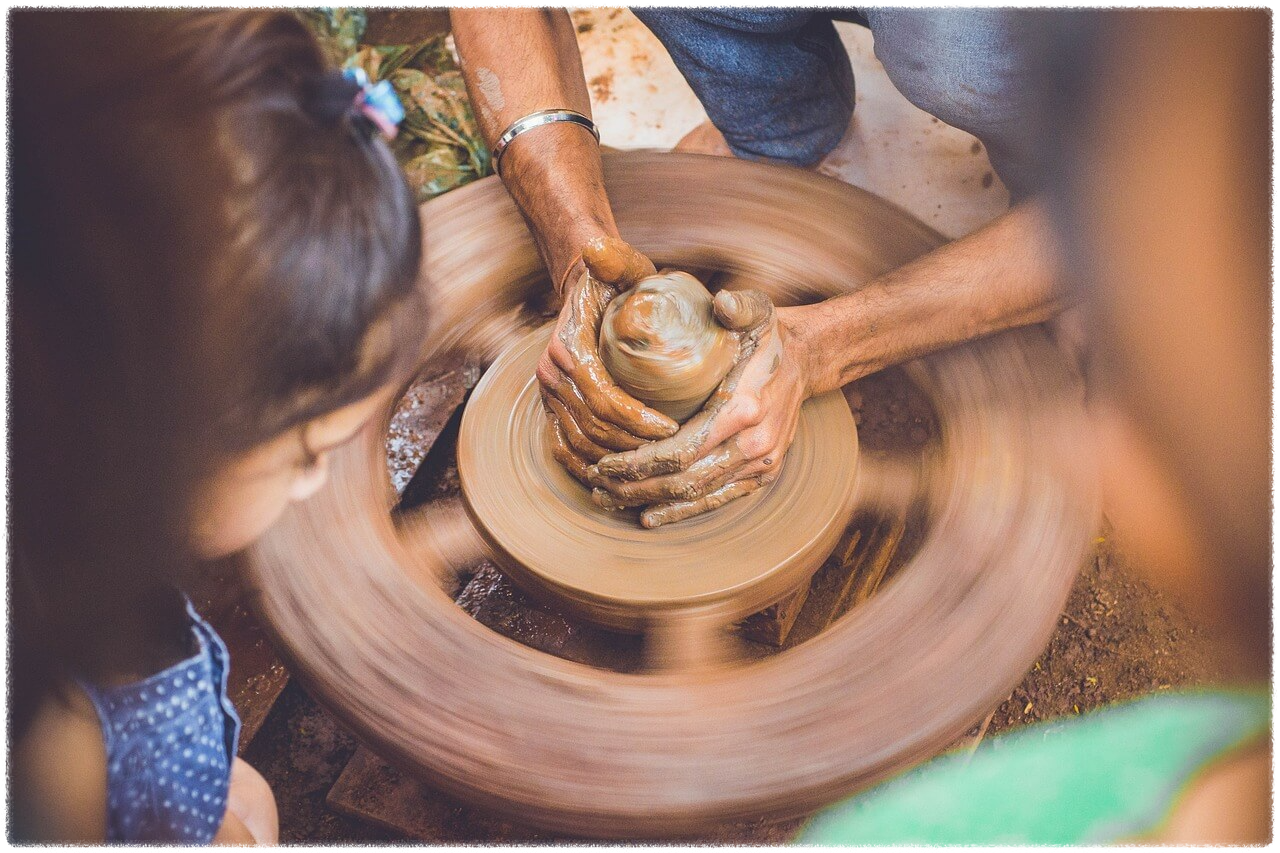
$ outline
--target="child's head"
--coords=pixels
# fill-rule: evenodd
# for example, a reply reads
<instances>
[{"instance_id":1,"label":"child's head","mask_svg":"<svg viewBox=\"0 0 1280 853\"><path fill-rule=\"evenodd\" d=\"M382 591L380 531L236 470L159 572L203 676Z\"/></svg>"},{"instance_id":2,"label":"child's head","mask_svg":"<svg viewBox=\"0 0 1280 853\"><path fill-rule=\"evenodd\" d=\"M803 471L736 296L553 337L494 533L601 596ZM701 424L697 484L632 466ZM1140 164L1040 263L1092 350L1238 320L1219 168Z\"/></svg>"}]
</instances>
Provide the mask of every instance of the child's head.
<instances>
[{"instance_id":1,"label":"child's head","mask_svg":"<svg viewBox=\"0 0 1280 853\"><path fill-rule=\"evenodd\" d=\"M1135 12L1107 17L1095 61L1075 63L1094 74L1091 87L1063 87L1073 95L1093 91L1078 113L1062 112L1061 138L1073 141L1065 162L1076 166L1062 182L1076 282L1093 322L1091 374L1107 515L1149 576L1175 593L1218 633L1234 641L1234 663L1241 673L1264 673L1270 662L1270 316L1269 17L1261 10L1233 10L1199 14Z\"/></svg>"},{"instance_id":2,"label":"child's head","mask_svg":"<svg viewBox=\"0 0 1280 853\"><path fill-rule=\"evenodd\" d=\"M422 246L416 205L385 141L351 109L355 87L324 66L319 49L303 25L286 12L150 12L18 12L11 17L14 558L44 620L55 630L88 627L94 642L68 636L59 656L79 669L101 669L112 645L134 648L144 639L135 629L112 630L171 580L184 561L232 552L256 539L292 499L303 499L323 482L325 452L356 432L377 406L373 396L408 378L424 325L416 284Z\"/></svg>"}]
</instances>

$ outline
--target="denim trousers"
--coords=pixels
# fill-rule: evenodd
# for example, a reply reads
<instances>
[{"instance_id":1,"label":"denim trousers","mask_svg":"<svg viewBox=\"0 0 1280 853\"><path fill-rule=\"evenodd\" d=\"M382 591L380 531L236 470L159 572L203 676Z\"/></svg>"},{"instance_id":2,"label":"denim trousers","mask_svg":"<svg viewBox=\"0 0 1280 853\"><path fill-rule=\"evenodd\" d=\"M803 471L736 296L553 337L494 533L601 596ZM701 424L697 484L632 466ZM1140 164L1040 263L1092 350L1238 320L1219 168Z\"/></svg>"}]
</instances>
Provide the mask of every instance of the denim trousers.
<instances>
[{"instance_id":1,"label":"denim trousers","mask_svg":"<svg viewBox=\"0 0 1280 853\"><path fill-rule=\"evenodd\" d=\"M986 146L992 165L1016 198L1034 192L1038 183L1036 147L1046 93L1040 65L1052 32L1053 11L997 9L879 9L849 10L714 8L635 8L634 13L661 40L735 154L746 159L766 158L805 167L815 163L838 144L853 116L856 86L849 58L833 26L833 20L851 20L871 27L876 55L896 88L913 104L948 124L972 133Z\"/></svg>"}]
</instances>

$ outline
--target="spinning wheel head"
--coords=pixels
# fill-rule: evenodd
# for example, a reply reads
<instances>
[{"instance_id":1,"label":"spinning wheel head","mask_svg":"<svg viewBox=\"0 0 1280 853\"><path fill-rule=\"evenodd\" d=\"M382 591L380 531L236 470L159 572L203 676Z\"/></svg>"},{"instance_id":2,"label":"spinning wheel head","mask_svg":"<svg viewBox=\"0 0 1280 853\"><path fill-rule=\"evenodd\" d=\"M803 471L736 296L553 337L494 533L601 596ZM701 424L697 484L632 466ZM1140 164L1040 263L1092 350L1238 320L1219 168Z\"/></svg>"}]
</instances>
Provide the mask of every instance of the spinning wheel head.
<instances>
[{"instance_id":1,"label":"spinning wheel head","mask_svg":"<svg viewBox=\"0 0 1280 853\"><path fill-rule=\"evenodd\" d=\"M797 815L883 779L946 747L1008 695L1048 640L1096 527L1097 497L1083 449L1079 379L1040 329L1024 329L947 350L913 363L908 372L937 415L939 431L921 486L912 486L915 459L891 467L869 454L859 459L843 400L810 400L780 479L766 492L698 519L644 531L626 517L601 515L547 453L533 375L549 330L525 339L526 300L545 290L541 258L507 192L493 177L440 197L422 208L435 326L420 350L424 365L458 352L500 358L474 392L463 420L457 455L463 488L483 544L462 512L392 516L384 435L372 431L333 454L331 482L305 504L293 507L246 556L260 614L300 680L380 755L432 784L540 827L580 835L631 838L701 832L727 821ZM859 190L802 170L696 155L626 153L605 156L606 182L622 234L658 263L748 273L777 304L793 304L843 293L937 246L939 237L901 211ZM798 581L811 567L780 568L779 554L821 559L858 488L856 499L891 511L914 493L928 509L922 541L890 585L812 638L766 660L699 670L696 677L662 668L618 673L545 655L481 626L438 582L489 547L510 574L597 619L668 622L656 635L657 660L670 648L712 651L721 608ZM822 437L845 417L839 441Z\"/></svg>"},{"instance_id":2,"label":"spinning wheel head","mask_svg":"<svg viewBox=\"0 0 1280 853\"><path fill-rule=\"evenodd\" d=\"M698 611L736 620L764 608L807 581L836 543L854 508L858 437L852 415L839 391L806 402L782 473L772 486L705 515L653 529L641 528L636 511L608 512L593 503L588 492L551 457L534 370L551 334L550 325L528 335L500 356L474 390L463 418L458 445L458 469L467 508L504 569L531 591L594 622L622 630L642 630L664 620Z\"/></svg>"}]
</instances>

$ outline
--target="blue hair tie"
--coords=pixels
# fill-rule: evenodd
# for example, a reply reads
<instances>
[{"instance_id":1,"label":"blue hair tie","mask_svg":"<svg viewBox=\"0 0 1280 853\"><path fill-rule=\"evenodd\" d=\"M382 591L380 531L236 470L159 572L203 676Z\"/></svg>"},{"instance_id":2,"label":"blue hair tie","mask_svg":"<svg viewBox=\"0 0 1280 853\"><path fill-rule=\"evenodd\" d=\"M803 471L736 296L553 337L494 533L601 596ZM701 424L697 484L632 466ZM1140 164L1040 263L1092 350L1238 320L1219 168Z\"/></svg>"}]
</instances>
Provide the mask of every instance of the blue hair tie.
<instances>
[{"instance_id":1,"label":"blue hair tie","mask_svg":"<svg viewBox=\"0 0 1280 853\"><path fill-rule=\"evenodd\" d=\"M344 77L356 83L361 88L355 97L354 106L379 129L388 140L396 138L398 126L405 117L405 111L390 82L385 79L372 85L366 72L360 68L348 68L342 72Z\"/></svg>"}]
</instances>

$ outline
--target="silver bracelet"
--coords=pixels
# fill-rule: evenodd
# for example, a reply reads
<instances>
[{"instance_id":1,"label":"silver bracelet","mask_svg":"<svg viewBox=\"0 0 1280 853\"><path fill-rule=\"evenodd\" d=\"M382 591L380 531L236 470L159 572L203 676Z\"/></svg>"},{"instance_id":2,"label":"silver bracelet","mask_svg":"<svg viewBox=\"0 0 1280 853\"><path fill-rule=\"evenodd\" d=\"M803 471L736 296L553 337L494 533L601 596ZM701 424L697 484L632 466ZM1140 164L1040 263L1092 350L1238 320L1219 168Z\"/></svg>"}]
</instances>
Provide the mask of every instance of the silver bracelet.
<instances>
[{"instance_id":1,"label":"silver bracelet","mask_svg":"<svg viewBox=\"0 0 1280 853\"><path fill-rule=\"evenodd\" d=\"M547 109L535 112L516 120L500 135L493 149L492 156L495 171L500 175L501 157L511 142L519 135L529 130L552 123L567 122L579 125L590 131L598 143L601 135L591 119L579 112L566 109Z\"/></svg>"}]
</instances>

